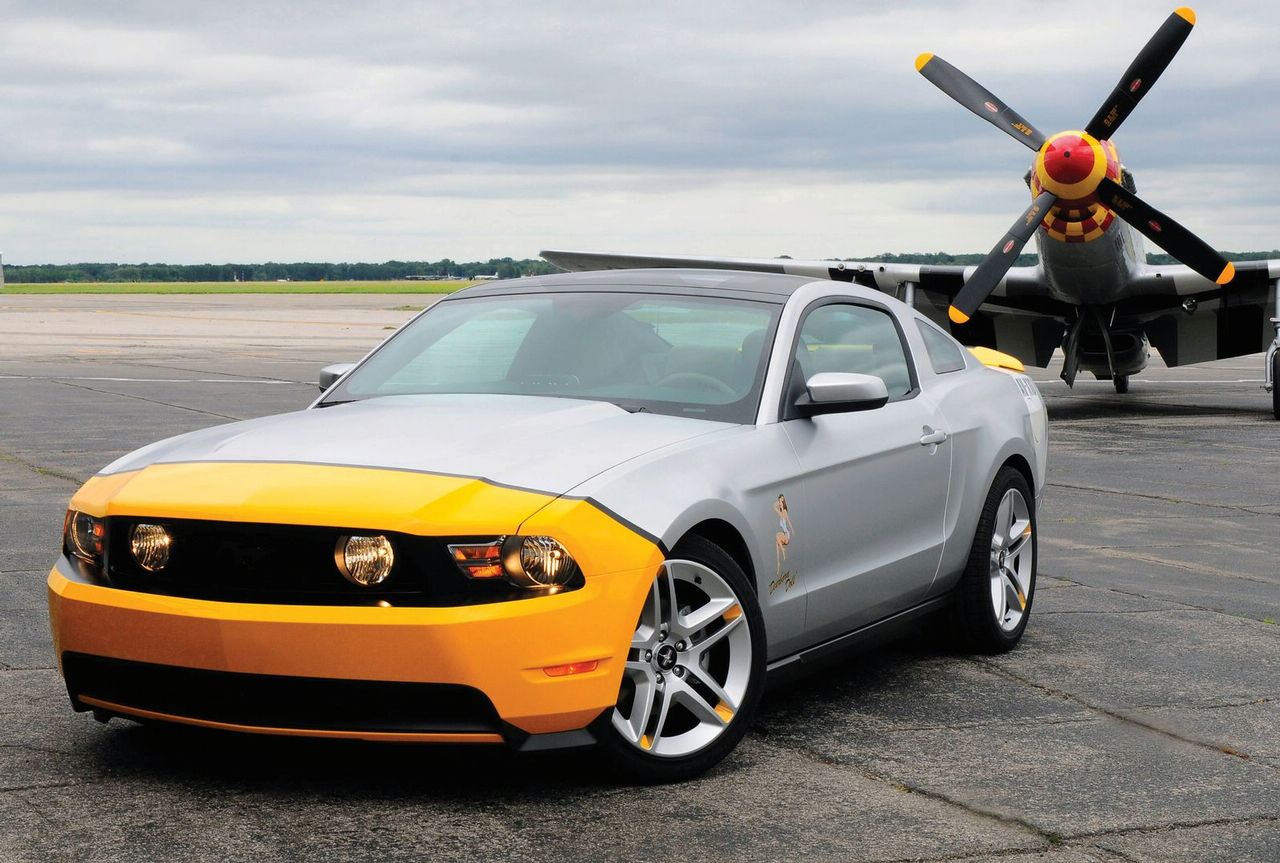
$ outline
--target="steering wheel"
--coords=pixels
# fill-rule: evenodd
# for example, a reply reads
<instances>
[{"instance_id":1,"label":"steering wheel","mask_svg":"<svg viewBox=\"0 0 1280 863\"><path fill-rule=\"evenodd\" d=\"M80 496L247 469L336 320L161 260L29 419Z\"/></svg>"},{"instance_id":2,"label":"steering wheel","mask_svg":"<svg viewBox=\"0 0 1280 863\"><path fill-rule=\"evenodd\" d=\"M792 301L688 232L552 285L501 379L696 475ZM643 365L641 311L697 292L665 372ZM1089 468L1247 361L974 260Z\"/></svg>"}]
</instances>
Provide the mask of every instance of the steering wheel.
<instances>
[{"instance_id":1,"label":"steering wheel","mask_svg":"<svg viewBox=\"0 0 1280 863\"><path fill-rule=\"evenodd\" d=\"M732 397L737 397L736 391L725 382L709 374L689 371L682 371L669 374L655 382L655 385L660 387L669 386L691 385Z\"/></svg>"}]
</instances>

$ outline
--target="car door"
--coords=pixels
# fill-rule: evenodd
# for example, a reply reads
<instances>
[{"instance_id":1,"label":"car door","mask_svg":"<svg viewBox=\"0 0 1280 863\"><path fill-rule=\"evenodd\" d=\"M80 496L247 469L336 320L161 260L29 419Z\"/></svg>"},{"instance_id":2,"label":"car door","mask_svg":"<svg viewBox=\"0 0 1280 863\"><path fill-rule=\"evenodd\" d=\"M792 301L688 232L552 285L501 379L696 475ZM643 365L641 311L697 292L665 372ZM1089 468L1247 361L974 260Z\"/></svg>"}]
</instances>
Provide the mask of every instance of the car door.
<instances>
[{"instance_id":1,"label":"car door","mask_svg":"<svg viewBox=\"0 0 1280 863\"><path fill-rule=\"evenodd\" d=\"M842 299L819 301L806 311L798 330L783 415L785 431L798 457L805 494L791 514L795 543L803 546L808 594L806 629L816 643L908 608L925 596L941 560L951 458L947 427L941 414L919 387L907 344L897 320L885 306ZM852 372L877 375L885 381L891 401L875 409L802 418L789 408L809 376L821 372Z\"/></svg>"}]
</instances>

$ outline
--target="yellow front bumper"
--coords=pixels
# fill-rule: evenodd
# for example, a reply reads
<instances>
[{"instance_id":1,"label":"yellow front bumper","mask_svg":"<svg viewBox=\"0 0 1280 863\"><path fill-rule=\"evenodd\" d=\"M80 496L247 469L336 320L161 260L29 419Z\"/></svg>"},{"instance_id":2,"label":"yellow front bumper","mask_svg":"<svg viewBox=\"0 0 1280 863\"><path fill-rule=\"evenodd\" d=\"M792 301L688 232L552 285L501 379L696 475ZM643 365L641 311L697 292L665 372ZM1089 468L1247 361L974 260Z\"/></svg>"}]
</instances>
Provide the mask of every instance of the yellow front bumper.
<instances>
[{"instance_id":1,"label":"yellow front bumper","mask_svg":"<svg viewBox=\"0 0 1280 863\"><path fill-rule=\"evenodd\" d=\"M93 477L72 498L71 508L99 517L146 516L304 525L362 527L427 536L549 534L566 543L585 575L585 587L556 595L463 607L431 608L269 605L197 600L116 589L88 581L63 557L47 580L54 644L61 667L65 653L163 666L295 679L453 684L471 687L486 695L501 720L523 733L542 734L581 729L616 701L628 648L642 604L664 555L655 541L588 501L501 486L482 479L371 468L301 464L197 462L153 465L139 471ZM211 721L206 716L163 714L138 705L97 703L92 693L70 692L79 704L137 716L265 732L386 739L388 735L335 729L280 728ZM594 671L551 677L543 668L598 660ZM435 739L428 735L399 735L395 739Z\"/></svg>"},{"instance_id":2,"label":"yellow front bumper","mask_svg":"<svg viewBox=\"0 0 1280 863\"><path fill-rule=\"evenodd\" d=\"M345 680L461 684L478 690L490 699L500 719L523 732L539 734L581 729L616 702L625 659L640 607L656 571L651 566L590 577L583 588L554 596L445 609L270 605L206 601L127 591L90 583L63 557L48 576L48 593L55 651L60 660L67 652L167 666L260 675ZM465 743L461 735L393 735L329 729L275 728L208 721L205 717L161 715L138 706L99 703L87 692L83 704L131 715L262 732L377 739L438 739ZM600 663L593 672L551 677L543 668L595 660Z\"/></svg>"}]
</instances>

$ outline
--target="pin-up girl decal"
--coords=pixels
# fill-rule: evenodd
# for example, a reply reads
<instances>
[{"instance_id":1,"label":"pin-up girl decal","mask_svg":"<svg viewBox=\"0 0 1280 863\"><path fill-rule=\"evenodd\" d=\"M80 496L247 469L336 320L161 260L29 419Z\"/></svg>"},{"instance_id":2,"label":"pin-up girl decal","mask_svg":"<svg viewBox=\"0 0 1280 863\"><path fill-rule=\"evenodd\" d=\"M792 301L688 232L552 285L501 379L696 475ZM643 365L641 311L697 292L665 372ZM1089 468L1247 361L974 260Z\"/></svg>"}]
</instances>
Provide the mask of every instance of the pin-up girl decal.
<instances>
[{"instance_id":1,"label":"pin-up girl decal","mask_svg":"<svg viewBox=\"0 0 1280 863\"><path fill-rule=\"evenodd\" d=\"M775 501L773 508L779 519L779 529L775 536L776 560L776 576L770 587L770 593L785 583L788 591L795 584L794 574L788 571L784 573L782 565L787 559L787 549L790 544L793 533L793 528L789 513L785 495L780 494Z\"/></svg>"}]
</instances>

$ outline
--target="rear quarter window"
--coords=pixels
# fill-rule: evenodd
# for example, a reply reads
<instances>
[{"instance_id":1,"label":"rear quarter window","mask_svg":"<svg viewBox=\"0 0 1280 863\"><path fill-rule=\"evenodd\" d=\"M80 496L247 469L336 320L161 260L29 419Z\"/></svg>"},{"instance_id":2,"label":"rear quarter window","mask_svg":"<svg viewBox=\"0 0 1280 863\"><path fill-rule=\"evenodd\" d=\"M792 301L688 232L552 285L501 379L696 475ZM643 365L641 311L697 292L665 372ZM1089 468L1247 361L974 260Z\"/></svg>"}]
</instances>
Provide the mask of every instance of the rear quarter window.
<instances>
[{"instance_id":1,"label":"rear quarter window","mask_svg":"<svg viewBox=\"0 0 1280 863\"><path fill-rule=\"evenodd\" d=\"M942 374L961 370L967 367L963 348L951 337L932 325L918 319L916 323L926 348L930 363L935 373Z\"/></svg>"}]
</instances>

